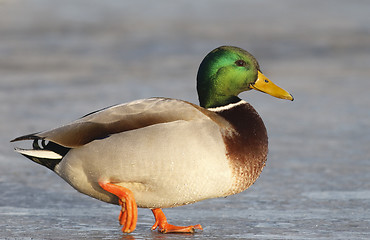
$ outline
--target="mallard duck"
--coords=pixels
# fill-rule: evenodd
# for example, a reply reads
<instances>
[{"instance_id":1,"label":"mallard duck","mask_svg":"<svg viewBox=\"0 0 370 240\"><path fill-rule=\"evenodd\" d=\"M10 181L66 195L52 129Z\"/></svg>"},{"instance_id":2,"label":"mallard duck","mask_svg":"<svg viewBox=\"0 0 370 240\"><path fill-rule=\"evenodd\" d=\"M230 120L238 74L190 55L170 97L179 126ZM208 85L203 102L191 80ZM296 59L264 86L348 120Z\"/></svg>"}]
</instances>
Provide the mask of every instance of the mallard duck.
<instances>
[{"instance_id":1,"label":"mallard duck","mask_svg":"<svg viewBox=\"0 0 370 240\"><path fill-rule=\"evenodd\" d=\"M153 212L156 221L151 230L158 228L161 233L176 232L192 233L197 229L202 230L201 225L175 226L168 223L162 209L184 205L212 198L223 197L242 192L255 182L265 165L268 149L268 139L266 129L260 116L252 106L238 97L239 93L253 89L284 99L293 100L292 95L277 86L262 74L255 58L248 52L240 48L231 46L222 46L211 51L201 62L197 76L197 90L201 106L182 100L166 98L150 98L117 105L96 111L66 125L47 131L30 134L13 139L12 142L23 140L32 140L32 149L15 148L15 151L55 172L79 192L108 203L122 205L119 219L123 232L128 233L134 231L137 221L137 207L148 208Z\"/></svg>"}]
</instances>

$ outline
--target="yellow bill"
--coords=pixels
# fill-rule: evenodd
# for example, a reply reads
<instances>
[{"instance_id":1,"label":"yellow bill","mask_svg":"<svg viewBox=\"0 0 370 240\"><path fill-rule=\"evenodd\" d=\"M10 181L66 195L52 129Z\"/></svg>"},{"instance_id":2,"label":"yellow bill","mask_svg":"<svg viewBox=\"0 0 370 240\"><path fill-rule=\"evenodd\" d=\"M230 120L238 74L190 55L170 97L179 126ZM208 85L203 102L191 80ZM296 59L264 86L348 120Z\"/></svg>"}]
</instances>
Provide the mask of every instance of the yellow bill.
<instances>
[{"instance_id":1,"label":"yellow bill","mask_svg":"<svg viewBox=\"0 0 370 240\"><path fill-rule=\"evenodd\" d=\"M255 83L251 84L250 83L250 88L266 93L270 95L278 98L285 99L293 101L294 99L292 95L290 93L283 89L279 87L272 82L259 71L258 72L258 78Z\"/></svg>"}]
</instances>

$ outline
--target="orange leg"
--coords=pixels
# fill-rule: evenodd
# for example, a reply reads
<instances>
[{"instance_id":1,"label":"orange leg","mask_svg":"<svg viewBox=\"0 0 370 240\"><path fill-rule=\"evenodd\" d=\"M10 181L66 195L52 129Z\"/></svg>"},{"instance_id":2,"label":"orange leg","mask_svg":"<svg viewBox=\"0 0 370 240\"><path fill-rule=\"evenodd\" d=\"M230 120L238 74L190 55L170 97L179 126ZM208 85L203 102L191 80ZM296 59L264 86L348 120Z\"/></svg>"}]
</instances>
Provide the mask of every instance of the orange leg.
<instances>
[{"instance_id":1,"label":"orange leg","mask_svg":"<svg viewBox=\"0 0 370 240\"><path fill-rule=\"evenodd\" d=\"M198 224L199 225L189 226L175 226L168 223L166 217L163 212L160 208L155 208L157 209L152 209L156 222L155 223L152 227L151 229L154 230L158 227L158 231L162 233L194 233L195 229L202 230L204 229Z\"/></svg>"},{"instance_id":2,"label":"orange leg","mask_svg":"<svg viewBox=\"0 0 370 240\"><path fill-rule=\"evenodd\" d=\"M121 211L119 215L119 219L120 225L123 225L122 230L122 232L127 233L133 232L135 230L137 221L137 206L134 197L133 193L128 189L111 183L107 183L101 182L98 184L105 190L115 195L119 198L119 203L122 207Z\"/></svg>"}]
</instances>

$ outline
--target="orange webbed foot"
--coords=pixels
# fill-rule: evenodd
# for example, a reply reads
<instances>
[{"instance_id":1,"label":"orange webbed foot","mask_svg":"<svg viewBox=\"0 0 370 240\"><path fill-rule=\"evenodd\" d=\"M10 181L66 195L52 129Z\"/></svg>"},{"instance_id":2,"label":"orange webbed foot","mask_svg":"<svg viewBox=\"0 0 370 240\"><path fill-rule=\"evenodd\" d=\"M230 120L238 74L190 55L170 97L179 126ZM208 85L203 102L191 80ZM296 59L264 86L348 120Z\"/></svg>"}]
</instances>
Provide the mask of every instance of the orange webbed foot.
<instances>
[{"instance_id":1,"label":"orange webbed foot","mask_svg":"<svg viewBox=\"0 0 370 240\"><path fill-rule=\"evenodd\" d=\"M100 182L99 185L105 190L115 195L119 198L119 203L122 207L121 211L119 215L119 220L121 226L122 224L122 232L126 233L130 233L134 231L136 227L137 219L137 206L134 198L134 194L128 189L111 183Z\"/></svg>"},{"instance_id":2,"label":"orange webbed foot","mask_svg":"<svg viewBox=\"0 0 370 240\"><path fill-rule=\"evenodd\" d=\"M163 212L160 208L155 208L157 209L152 209L156 222L155 223L152 227L151 229L154 230L158 227L158 231L162 233L194 233L195 229L202 230L204 229L199 224L195 225L187 226L175 226L168 223L166 217Z\"/></svg>"}]
</instances>

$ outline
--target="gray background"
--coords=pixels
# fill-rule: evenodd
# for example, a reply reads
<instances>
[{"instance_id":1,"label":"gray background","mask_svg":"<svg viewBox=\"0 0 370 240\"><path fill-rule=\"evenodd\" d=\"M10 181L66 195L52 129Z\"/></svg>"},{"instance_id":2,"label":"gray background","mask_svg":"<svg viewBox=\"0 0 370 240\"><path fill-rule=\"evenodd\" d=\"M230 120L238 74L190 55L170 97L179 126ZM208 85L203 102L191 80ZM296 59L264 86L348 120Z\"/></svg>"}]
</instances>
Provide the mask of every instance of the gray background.
<instances>
[{"instance_id":1,"label":"gray background","mask_svg":"<svg viewBox=\"0 0 370 240\"><path fill-rule=\"evenodd\" d=\"M189 1L104 1L1 0L0 6L0 238L7 239L248 239L365 239L370 237L370 131L370 78L370 1L219 1L211 0ZM163 235L149 230L155 219L148 209L139 209L139 219L136 231L129 235L121 234L117 219L120 207L100 202L78 193L52 172L13 152L13 146L8 140L23 134L48 129L73 120L89 112L118 103L155 96L180 98L196 103L195 78L199 63L208 52L221 45L235 45L246 49L256 56L266 76L293 94L296 100L292 102L281 100L253 91L241 94L242 98L248 101L259 111L268 129L270 142L270 151L267 165L258 181L247 191L227 198L207 200L192 205L165 210L170 222L179 225L202 223L205 231L192 235Z\"/></svg>"}]
</instances>

